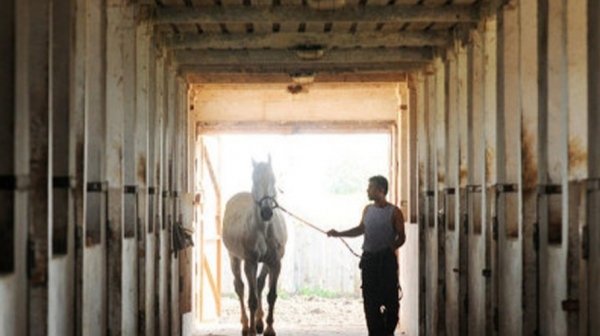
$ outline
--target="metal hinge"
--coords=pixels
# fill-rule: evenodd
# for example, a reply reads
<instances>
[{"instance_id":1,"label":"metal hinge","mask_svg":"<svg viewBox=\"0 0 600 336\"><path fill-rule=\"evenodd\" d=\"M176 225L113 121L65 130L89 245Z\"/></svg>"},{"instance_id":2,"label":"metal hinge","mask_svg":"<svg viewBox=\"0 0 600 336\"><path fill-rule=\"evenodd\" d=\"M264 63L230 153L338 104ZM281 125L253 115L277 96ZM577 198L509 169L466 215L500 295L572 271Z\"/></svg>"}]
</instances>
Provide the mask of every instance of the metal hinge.
<instances>
[{"instance_id":1,"label":"metal hinge","mask_svg":"<svg viewBox=\"0 0 600 336\"><path fill-rule=\"evenodd\" d=\"M492 270L490 269L483 269L482 272L482 276L488 278L490 278L492 275Z\"/></svg>"}]
</instances>

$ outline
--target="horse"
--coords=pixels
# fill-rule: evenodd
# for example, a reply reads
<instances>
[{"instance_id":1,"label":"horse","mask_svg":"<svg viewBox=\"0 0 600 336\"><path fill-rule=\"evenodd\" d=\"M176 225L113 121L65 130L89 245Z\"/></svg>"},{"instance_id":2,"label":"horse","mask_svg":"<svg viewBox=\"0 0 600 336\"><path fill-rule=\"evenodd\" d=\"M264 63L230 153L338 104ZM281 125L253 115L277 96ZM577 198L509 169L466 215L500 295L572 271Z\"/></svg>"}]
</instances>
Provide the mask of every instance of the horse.
<instances>
[{"instance_id":1,"label":"horse","mask_svg":"<svg viewBox=\"0 0 600 336\"><path fill-rule=\"evenodd\" d=\"M240 192L231 197L227 202L223 219L223 241L229 253L231 270L234 276L234 287L240 303L241 313L242 335L251 336L262 334L264 326L263 321L264 313L262 307L262 293L267 276L269 276L269 291L267 298L269 306L267 319L267 327L264 331L264 336L275 336L273 312L277 296L277 284L281 269L281 260L285 252L285 245L287 241L287 231L282 213L277 207L275 181L270 155L268 161L258 163L252 160L253 168L252 178L253 183L251 192ZM241 275L241 268L242 260L249 289L248 304L250 315L249 320L244 303L244 285ZM258 263L263 263L260 273L257 277Z\"/></svg>"}]
</instances>

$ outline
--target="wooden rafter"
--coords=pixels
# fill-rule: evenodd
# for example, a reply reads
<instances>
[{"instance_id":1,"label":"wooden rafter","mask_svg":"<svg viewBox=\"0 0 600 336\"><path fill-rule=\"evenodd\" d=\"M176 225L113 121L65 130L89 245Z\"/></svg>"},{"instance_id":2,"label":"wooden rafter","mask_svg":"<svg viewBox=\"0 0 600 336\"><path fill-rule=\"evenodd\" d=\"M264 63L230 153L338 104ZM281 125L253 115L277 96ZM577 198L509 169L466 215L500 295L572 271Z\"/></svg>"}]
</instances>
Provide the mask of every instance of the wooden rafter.
<instances>
[{"instance_id":1,"label":"wooden rafter","mask_svg":"<svg viewBox=\"0 0 600 336\"><path fill-rule=\"evenodd\" d=\"M326 64L330 65L341 64L347 65L358 64L394 63L411 62L427 62L433 59L433 52L431 48L407 48L387 49L371 48L350 50L346 49L328 50L319 59L307 60L301 59L295 51L290 50L179 50L174 52L174 60L181 65L192 65L215 66L224 65L235 66L247 64L252 65L289 65L306 66L318 64Z\"/></svg>"},{"instance_id":2,"label":"wooden rafter","mask_svg":"<svg viewBox=\"0 0 600 336\"><path fill-rule=\"evenodd\" d=\"M318 11L305 6L288 6L260 7L234 5L230 6L207 6L195 8L183 7L173 7L157 8L153 22L157 24L196 24L211 23L215 24L226 23L273 22L338 22L377 23L381 22L394 23L433 22L446 23L477 22L479 18L479 9L475 6L454 5L441 7L415 6L365 6L347 7L335 10L325 11Z\"/></svg>"},{"instance_id":3,"label":"wooden rafter","mask_svg":"<svg viewBox=\"0 0 600 336\"><path fill-rule=\"evenodd\" d=\"M168 48L177 49L256 49L264 48L287 49L305 45L317 45L329 47L348 48L360 47L365 48L373 48L384 46L389 48L402 47L443 46L452 38L446 33L440 32L422 32L406 31L408 32L390 33L373 32L352 34L348 33L288 33L266 34L182 34L165 37L165 44Z\"/></svg>"}]
</instances>

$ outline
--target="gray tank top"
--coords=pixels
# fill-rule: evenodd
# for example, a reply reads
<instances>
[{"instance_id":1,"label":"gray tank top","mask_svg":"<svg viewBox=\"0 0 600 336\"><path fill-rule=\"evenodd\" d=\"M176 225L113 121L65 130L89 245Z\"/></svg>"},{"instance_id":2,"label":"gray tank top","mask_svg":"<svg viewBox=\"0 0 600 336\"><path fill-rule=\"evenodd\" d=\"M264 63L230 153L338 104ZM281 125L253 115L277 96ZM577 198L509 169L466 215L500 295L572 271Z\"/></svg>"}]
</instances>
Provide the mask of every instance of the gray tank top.
<instances>
[{"instance_id":1,"label":"gray tank top","mask_svg":"<svg viewBox=\"0 0 600 336\"><path fill-rule=\"evenodd\" d=\"M389 203L386 207L380 208L374 205L369 205L364 218L364 236L363 251L365 252L374 253L392 247L396 238L396 234L392 218L394 210L394 206Z\"/></svg>"}]
</instances>

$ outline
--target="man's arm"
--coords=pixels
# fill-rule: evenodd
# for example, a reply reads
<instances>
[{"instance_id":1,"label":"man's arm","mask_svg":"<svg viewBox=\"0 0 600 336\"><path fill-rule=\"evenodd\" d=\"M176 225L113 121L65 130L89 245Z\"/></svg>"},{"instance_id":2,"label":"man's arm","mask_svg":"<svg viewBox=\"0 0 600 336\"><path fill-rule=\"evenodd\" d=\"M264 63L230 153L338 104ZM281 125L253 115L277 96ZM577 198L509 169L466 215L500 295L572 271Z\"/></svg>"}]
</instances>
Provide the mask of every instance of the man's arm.
<instances>
[{"instance_id":1,"label":"man's arm","mask_svg":"<svg viewBox=\"0 0 600 336\"><path fill-rule=\"evenodd\" d=\"M405 229L404 224L404 218L401 210L397 207L396 206L394 211L393 218L393 223L397 234L396 239L394 243L394 249L398 249L400 247L405 243L406 239Z\"/></svg>"},{"instance_id":2,"label":"man's arm","mask_svg":"<svg viewBox=\"0 0 600 336\"><path fill-rule=\"evenodd\" d=\"M356 237L361 235L364 234L364 216L366 212L367 208L368 207L365 207L360 223L355 227L341 232L334 229L328 231L327 233L328 237Z\"/></svg>"}]
</instances>

